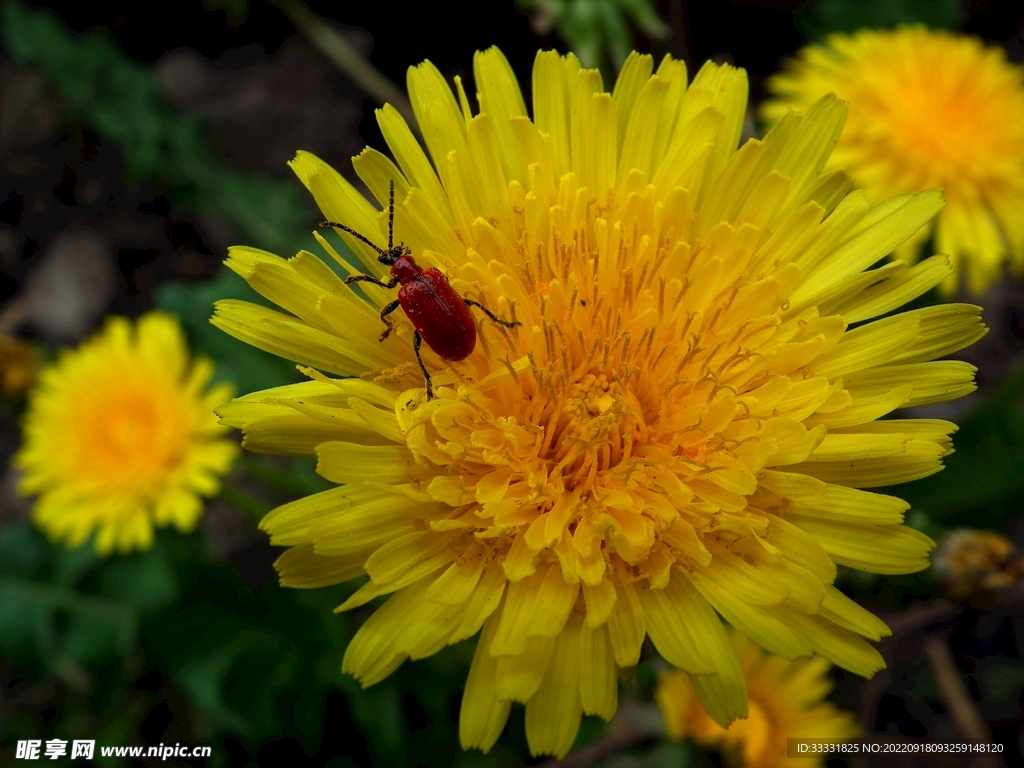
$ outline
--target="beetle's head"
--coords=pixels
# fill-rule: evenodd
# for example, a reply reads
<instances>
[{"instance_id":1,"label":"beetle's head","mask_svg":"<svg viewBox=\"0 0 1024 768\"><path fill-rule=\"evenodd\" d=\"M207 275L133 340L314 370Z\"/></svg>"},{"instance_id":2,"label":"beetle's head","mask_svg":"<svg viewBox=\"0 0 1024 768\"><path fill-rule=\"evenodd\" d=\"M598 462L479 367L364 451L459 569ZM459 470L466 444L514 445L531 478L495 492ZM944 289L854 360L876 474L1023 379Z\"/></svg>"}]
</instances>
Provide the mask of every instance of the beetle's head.
<instances>
[{"instance_id":1,"label":"beetle's head","mask_svg":"<svg viewBox=\"0 0 1024 768\"><path fill-rule=\"evenodd\" d=\"M387 249L378 249L378 261L387 266L392 266L400 257L405 256L411 257L411 250L402 243L392 246Z\"/></svg>"}]
</instances>

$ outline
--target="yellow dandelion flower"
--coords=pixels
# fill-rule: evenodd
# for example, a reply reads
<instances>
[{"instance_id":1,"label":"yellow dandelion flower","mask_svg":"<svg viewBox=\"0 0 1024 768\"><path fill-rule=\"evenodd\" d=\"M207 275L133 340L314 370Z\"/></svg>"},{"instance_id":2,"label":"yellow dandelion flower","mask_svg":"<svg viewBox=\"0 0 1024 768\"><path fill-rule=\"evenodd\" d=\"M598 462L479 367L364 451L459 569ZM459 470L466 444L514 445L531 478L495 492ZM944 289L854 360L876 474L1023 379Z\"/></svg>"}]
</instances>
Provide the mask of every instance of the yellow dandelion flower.
<instances>
[{"instance_id":1,"label":"yellow dandelion flower","mask_svg":"<svg viewBox=\"0 0 1024 768\"><path fill-rule=\"evenodd\" d=\"M636 665L647 634L665 659L689 673L711 716L724 725L747 712L743 673L718 613L766 648L790 658L818 653L859 674L872 675L884 662L869 642L888 632L883 623L832 588L836 563L887 574L927 568L931 540L901 524L906 503L862 489L909 481L939 471L955 425L934 419L875 420L894 409L955 398L973 390L973 368L964 362L933 362L984 335L978 308L960 304L924 308L879 319L949 275L949 260L938 256L911 268L901 260L867 272L943 206L939 191L900 196L873 208L842 172L821 173L842 127L846 106L830 97L737 150L748 95L745 71L709 63L689 83L683 62L633 54L608 95L596 70L582 69L574 56L541 51L534 66L532 120L505 56L493 48L474 57L478 114L457 77L454 91L429 61L410 69L408 84L429 157L394 108L384 107L377 116L395 161L369 147L353 160L356 171L386 210L370 205L338 172L305 152L291 163L327 218L362 232L375 246L341 233L371 275L386 275L377 250L388 245L388 184L396 183L395 235L423 266L440 268L460 294L521 325L504 329L481 315L475 351L453 364L422 348L436 395L428 400L411 343L413 328L401 310L391 314L396 330L382 341L380 313L396 293L364 282L366 301L309 251L288 260L250 248L233 248L226 263L284 312L239 301L219 302L213 322L230 334L305 365L311 381L247 395L218 410L251 450L318 457L318 472L340 487L279 507L261 522L274 544L291 548L277 562L283 585L312 588L368 574L371 580L338 609L344 611L391 593L349 644L342 668L370 686L401 665L481 632L461 707L460 734L464 746L488 749L502 732L512 702L525 702L527 738L533 753L566 754L584 712L610 718L617 708L617 669ZM353 270L321 236L320 243L346 275Z\"/></svg>"},{"instance_id":2,"label":"yellow dandelion flower","mask_svg":"<svg viewBox=\"0 0 1024 768\"><path fill-rule=\"evenodd\" d=\"M184 335L175 317L151 312L134 325L125 318L110 318L102 330L75 350L63 351L58 361L42 372L38 386L30 400L24 423L24 443L14 461L24 474L18 489L25 494L39 494L33 512L34 521L53 538L76 548L96 532L95 547L99 554L149 548L153 539L153 526L175 525L180 531L192 530L202 513L201 497L218 493L218 477L228 471L239 449L222 436L226 431L212 410L230 397L230 387L222 385L206 389L213 370L211 362L201 358L191 360Z\"/></svg>"},{"instance_id":3,"label":"yellow dandelion flower","mask_svg":"<svg viewBox=\"0 0 1024 768\"><path fill-rule=\"evenodd\" d=\"M948 205L932 225L925 226L904 244L897 255L912 261L932 233L938 252L951 255L955 270L941 286L947 294L954 291L962 275L970 291L978 296L1001 277L1003 263L1008 260L1018 274L1024 272L1024 69L1007 61L1004 51L975 39L920 27L868 31L830 36L825 43L807 46L766 84L775 97L761 105L761 115L771 122L780 118L791 108L805 109L829 91L850 102L849 119L829 166L850 170L875 204L896 194L943 187Z\"/></svg>"},{"instance_id":4,"label":"yellow dandelion flower","mask_svg":"<svg viewBox=\"0 0 1024 768\"><path fill-rule=\"evenodd\" d=\"M788 661L778 656L766 654L738 632L733 631L732 638L749 689L749 713L747 718L734 721L726 730L712 719L702 705L687 674L677 670L661 676L655 697L663 716L669 737L679 741L687 737L699 745L719 751L729 765L746 768L772 768L789 765L816 768L825 762L822 756L795 759L787 758L787 738L829 739L838 742L847 741L859 735L861 730L853 715L823 700L834 685L827 674L832 665L823 658L795 661Z\"/></svg>"}]
</instances>

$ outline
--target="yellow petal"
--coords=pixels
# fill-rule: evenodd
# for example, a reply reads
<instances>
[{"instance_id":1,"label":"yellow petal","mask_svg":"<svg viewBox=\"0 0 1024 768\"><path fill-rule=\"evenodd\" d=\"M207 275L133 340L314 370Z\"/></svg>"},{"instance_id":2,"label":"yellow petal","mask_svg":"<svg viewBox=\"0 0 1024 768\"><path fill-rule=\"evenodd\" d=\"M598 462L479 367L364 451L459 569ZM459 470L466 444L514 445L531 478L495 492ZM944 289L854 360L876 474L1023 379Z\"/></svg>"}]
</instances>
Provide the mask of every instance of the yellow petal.
<instances>
[{"instance_id":1,"label":"yellow petal","mask_svg":"<svg viewBox=\"0 0 1024 768\"><path fill-rule=\"evenodd\" d=\"M608 631L615 659L619 667L632 667L638 663L641 649L647 630L644 610L633 585L628 583L616 589L618 597L608 618Z\"/></svg>"},{"instance_id":2,"label":"yellow petal","mask_svg":"<svg viewBox=\"0 0 1024 768\"><path fill-rule=\"evenodd\" d=\"M455 555L450 545L463 534L459 531L442 533L430 531L418 531L388 542L375 551L366 562L365 567L372 580L379 585L399 588L419 580L452 561Z\"/></svg>"},{"instance_id":3,"label":"yellow petal","mask_svg":"<svg viewBox=\"0 0 1024 768\"><path fill-rule=\"evenodd\" d=\"M497 664L496 692L499 697L526 703L534 694L542 683L548 671L557 642L555 638L536 637L526 640L521 654L496 656ZM490 647L494 648L493 640ZM578 696L578 692L573 693Z\"/></svg>"},{"instance_id":4,"label":"yellow petal","mask_svg":"<svg viewBox=\"0 0 1024 768\"><path fill-rule=\"evenodd\" d=\"M940 283L953 273L953 266L948 256L936 255L909 269L862 292L851 300L839 306L836 311L850 323L855 323L884 314L900 307L923 294Z\"/></svg>"},{"instance_id":5,"label":"yellow petal","mask_svg":"<svg viewBox=\"0 0 1024 768\"><path fill-rule=\"evenodd\" d=\"M289 549L276 560L274 565L278 572L282 586L300 588L313 588L331 585L349 580L365 573L363 565L370 551L351 554L345 557L324 557L316 554L312 545L306 545Z\"/></svg>"},{"instance_id":6,"label":"yellow petal","mask_svg":"<svg viewBox=\"0 0 1024 768\"><path fill-rule=\"evenodd\" d=\"M809 616L797 611L777 607L772 609L784 621L795 628L807 637L817 653L836 664L864 677L870 678L886 665L876 649L861 637L819 616Z\"/></svg>"},{"instance_id":7,"label":"yellow petal","mask_svg":"<svg viewBox=\"0 0 1024 768\"><path fill-rule=\"evenodd\" d=\"M499 148L498 157L507 178L525 180L525 168L511 124L513 118L526 116L526 107L516 77L503 53L495 46L483 51L477 51L474 55L473 66L481 112L490 115L493 120Z\"/></svg>"},{"instance_id":8,"label":"yellow petal","mask_svg":"<svg viewBox=\"0 0 1024 768\"><path fill-rule=\"evenodd\" d=\"M692 581L708 602L731 624L766 649L789 659L810 655L812 651L809 642L800 634L780 620L766 608L751 604L735 596L727 589L698 572L692 575Z\"/></svg>"},{"instance_id":9,"label":"yellow petal","mask_svg":"<svg viewBox=\"0 0 1024 768\"><path fill-rule=\"evenodd\" d=\"M370 446L338 441L320 443L317 447L317 473L335 483L400 483L409 481L409 465L413 462L412 456L404 445Z\"/></svg>"},{"instance_id":10,"label":"yellow petal","mask_svg":"<svg viewBox=\"0 0 1024 768\"><path fill-rule=\"evenodd\" d=\"M643 608L648 632L657 650L669 663L688 671L706 674L716 673L714 650L708 646L717 639L721 624L710 605L682 573L677 573L665 589L655 590L642 585L637 590Z\"/></svg>"},{"instance_id":11,"label":"yellow petal","mask_svg":"<svg viewBox=\"0 0 1024 768\"><path fill-rule=\"evenodd\" d=\"M428 585L426 581L421 582L399 592L387 600L384 605L372 614L356 633L346 650L342 665L342 671L357 678L363 686L367 687L385 678L401 665L406 656L395 649L395 641L401 635L405 621L411 609L421 601Z\"/></svg>"},{"instance_id":12,"label":"yellow petal","mask_svg":"<svg viewBox=\"0 0 1024 768\"><path fill-rule=\"evenodd\" d=\"M569 751L577 733L582 713L579 686L579 631L580 619L575 617L572 625L556 639L552 659L542 684L526 704L525 723L528 744L532 755L549 754L560 759Z\"/></svg>"},{"instance_id":13,"label":"yellow petal","mask_svg":"<svg viewBox=\"0 0 1024 768\"><path fill-rule=\"evenodd\" d=\"M486 623L477 646L463 694L459 718L460 743L463 749L478 748L487 753L501 734L507 720L512 701L499 699L495 694L496 686L497 660L487 652L497 621L493 620Z\"/></svg>"},{"instance_id":14,"label":"yellow petal","mask_svg":"<svg viewBox=\"0 0 1024 768\"><path fill-rule=\"evenodd\" d=\"M959 398L975 390L974 377L976 368L969 363L951 360L888 366L844 375L845 388L855 397L859 395L869 397L898 386L909 385L913 387L912 396L903 406L910 407L935 403Z\"/></svg>"},{"instance_id":15,"label":"yellow petal","mask_svg":"<svg viewBox=\"0 0 1024 768\"><path fill-rule=\"evenodd\" d=\"M435 171L405 121L394 107L387 105L376 111L377 122L392 154L408 180L413 185L423 191L427 198L446 220L450 220L448 199ZM443 160L437 159L439 167ZM349 225L360 231L355 225Z\"/></svg>"},{"instance_id":16,"label":"yellow petal","mask_svg":"<svg viewBox=\"0 0 1024 768\"><path fill-rule=\"evenodd\" d=\"M826 588L826 596L821 607L821 616L847 629L874 641L878 641L885 637L891 636L892 632L886 624L876 616L856 603L834 587L830 586Z\"/></svg>"},{"instance_id":17,"label":"yellow petal","mask_svg":"<svg viewBox=\"0 0 1024 768\"><path fill-rule=\"evenodd\" d=\"M465 613L461 624L451 637L449 642L454 643L474 635L497 608L505 592L505 587L507 583L503 570L495 564L491 563L485 570L465 607ZM490 640L487 645L490 654Z\"/></svg>"},{"instance_id":18,"label":"yellow petal","mask_svg":"<svg viewBox=\"0 0 1024 768\"><path fill-rule=\"evenodd\" d=\"M534 122L539 130L550 137L555 179L560 178L571 169L570 134L569 85L566 79L566 73L559 55L554 51L539 51L535 57L532 85Z\"/></svg>"},{"instance_id":19,"label":"yellow petal","mask_svg":"<svg viewBox=\"0 0 1024 768\"><path fill-rule=\"evenodd\" d=\"M627 57L620 70L612 92L612 97L615 104L618 122L617 132L619 149L621 149L633 111L633 106L639 94L649 79L653 70L653 57L648 54L641 54L633 50Z\"/></svg>"},{"instance_id":20,"label":"yellow petal","mask_svg":"<svg viewBox=\"0 0 1024 768\"><path fill-rule=\"evenodd\" d=\"M411 102L426 143L444 184L448 186L444 161L451 150L466 152L465 122L451 90L443 76L431 62L425 61L419 65L410 67L407 73L407 84Z\"/></svg>"},{"instance_id":21,"label":"yellow petal","mask_svg":"<svg viewBox=\"0 0 1024 768\"><path fill-rule=\"evenodd\" d=\"M582 708L585 713L599 716L608 721L615 715L618 701L617 691L618 687L617 670L611 645L606 628L602 626L592 629L583 621L579 631L579 692Z\"/></svg>"},{"instance_id":22,"label":"yellow petal","mask_svg":"<svg viewBox=\"0 0 1024 768\"><path fill-rule=\"evenodd\" d=\"M935 546L933 541L922 533L903 525L870 526L849 524L791 515L791 521L816 539L836 563L875 573L891 574L914 573L930 566L928 555Z\"/></svg>"}]
</instances>

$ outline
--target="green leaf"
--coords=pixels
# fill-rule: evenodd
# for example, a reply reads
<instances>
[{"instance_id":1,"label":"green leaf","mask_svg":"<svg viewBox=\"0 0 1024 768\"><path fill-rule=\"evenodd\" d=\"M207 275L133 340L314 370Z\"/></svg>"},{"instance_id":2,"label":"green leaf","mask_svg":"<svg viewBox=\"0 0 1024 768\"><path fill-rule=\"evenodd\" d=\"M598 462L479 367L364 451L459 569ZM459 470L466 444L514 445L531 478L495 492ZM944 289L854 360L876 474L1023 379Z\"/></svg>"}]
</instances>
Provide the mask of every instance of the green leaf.
<instances>
[{"instance_id":1,"label":"green leaf","mask_svg":"<svg viewBox=\"0 0 1024 768\"><path fill-rule=\"evenodd\" d=\"M49 545L27 521L9 524L0 533L0 649L20 662L48 666L62 677L61 670L70 672L78 661L86 661L108 653L125 654L134 646L137 634L137 615L132 607L102 596L86 595L78 591L77 585L102 562L87 545L71 551L59 545Z\"/></svg>"},{"instance_id":2,"label":"green leaf","mask_svg":"<svg viewBox=\"0 0 1024 768\"><path fill-rule=\"evenodd\" d=\"M226 268L222 269L215 278L200 284L165 282L156 290L156 303L158 307L178 315L190 339L194 351L207 356L216 362L216 381L226 381L235 384L237 394L293 383L301 379L294 363L269 354L234 338L211 325L209 321L215 301L226 298L241 298L258 303L264 303L248 286L243 279Z\"/></svg>"},{"instance_id":3,"label":"green leaf","mask_svg":"<svg viewBox=\"0 0 1024 768\"><path fill-rule=\"evenodd\" d=\"M655 39L665 39L671 34L671 29L660 17L655 6L648 0L618 0L620 5L639 29L649 36Z\"/></svg>"},{"instance_id":4,"label":"green leaf","mask_svg":"<svg viewBox=\"0 0 1024 768\"><path fill-rule=\"evenodd\" d=\"M227 729L244 735L250 730L246 721L229 707L224 700L222 690L224 679L231 665L235 663L237 655L241 649L237 642L217 649L208 656L192 663L179 670L175 678L208 721L207 726L210 730L217 729Z\"/></svg>"},{"instance_id":5,"label":"green leaf","mask_svg":"<svg viewBox=\"0 0 1024 768\"><path fill-rule=\"evenodd\" d=\"M358 683L350 678L346 678L346 687L350 692L349 700L353 719L364 731L374 732L378 754L384 764L400 765L405 763L404 757L407 751L405 723L398 691L395 685L380 685L365 689L360 688Z\"/></svg>"},{"instance_id":6,"label":"green leaf","mask_svg":"<svg viewBox=\"0 0 1024 768\"><path fill-rule=\"evenodd\" d=\"M58 634L54 627L57 611L69 613L68 629L63 634L63 652L74 658L87 659L111 648L126 654L135 641L137 626L136 614L130 607L103 599L85 596L65 587L49 585L16 577L0 577L0 606L31 606L30 614L38 648L45 659L55 654L58 644Z\"/></svg>"},{"instance_id":7,"label":"green leaf","mask_svg":"<svg viewBox=\"0 0 1024 768\"><path fill-rule=\"evenodd\" d=\"M46 563L47 554L45 542L30 524L23 522L7 525L0 529L0 574L29 577L39 573Z\"/></svg>"},{"instance_id":8,"label":"green leaf","mask_svg":"<svg viewBox=\"0 0 1024 768\"><path fill-rule=\"evenodd\" d=\"M535 26L545 29L551 24L585 68L602 68L607 77L620 68L634 45L633 25L651 39L665 39L672 30L659 16L655 5L648 0L517 0L520 7L535 14Z\"/></svg>"},{"instance_id":9,"label":"green leaf","mask_svg":"<svg viewBox=\"0 0 1024 768\"><path fill-rule=\"evenodd\" d=\"M141 612L157 611L169 605L178 597L179 591L177 580L172 567L167 558L162 542L158 539L151 550L119 558L105 567L100 574L102 593Z\"/></svg>"},{"instance_id":10,"label":"green leaf","mask_svg":"<svg viewBox=\"0 0 1024 768\"><path fill-rule=\"evenodd\" d=\"M0 580L0 650L9 657L17 661L42 660L48 656L54 645L52 611L46 606L37 602L32 592L19 589L16 581L12 581L13 588L5 589L4 583L8 577Z\"/></svg>"}]
</instances>

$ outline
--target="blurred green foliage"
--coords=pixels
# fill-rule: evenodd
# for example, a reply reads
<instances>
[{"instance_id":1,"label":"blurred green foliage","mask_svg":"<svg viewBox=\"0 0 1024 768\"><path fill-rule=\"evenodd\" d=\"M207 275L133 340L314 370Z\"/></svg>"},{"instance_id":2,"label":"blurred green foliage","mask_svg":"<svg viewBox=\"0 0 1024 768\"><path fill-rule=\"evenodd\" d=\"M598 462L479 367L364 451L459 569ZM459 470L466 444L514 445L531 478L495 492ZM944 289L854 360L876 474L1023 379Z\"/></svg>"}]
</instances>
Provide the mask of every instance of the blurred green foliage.
<instances>
[{"instance_id":1,"label":"blurred green foliage","mask_svg":"<svg viewBox=\"0 0 1024 768\"><path fill-rule=\"evenodd\" d=\"M73 38L53 12L30 8L15 0L3 3L1 19L5 52L17 63L39 67L54 85L67 107L78 117L88 122L104 139L119 146L129 174L167 185L196 209L213 211L232 221L250 243L271 250L286 252L307 241L315 216L301 196L301 187L290 180L276 180L232 170L220 164L207 148L200 118L172 110L160 97L151 69L128 59L112 41L95 32Z\"/></svg>"},{"instance_id":2,"label":"blurred green foliage","mask_svg":"<svg viewBox=\"0 0 1024 768\"><path fill-rule=\"evenodd\" d=\"M633 26L650 39L663 39L669 35L670 29L660 17L654 5L648 0L516 0L519 7L531 13L533 26L538 34L546 34L553 28L579 59L584 67L603 69L607 74L617 72L634 46Z\"/></svg>"},{"instance_id":3,"label":"blurred green foliage","mask_svg":"<svg viewBox=\"0 0 1024 768\"><path fill-rule=\"evenodd\" d=\"M152 550L114 559L97 559L88 547L72 551L50 544L26 522L0 529L0 654L7 659L15 697L3 741L9 745L16 738L94 738L105 744L141 744L167 740L160 721L171 715L173 740L215 745L212 765L226 765L233 741L253 756L270 741L295 739L305 754L319 754L325 745L341 754L364 753L375 766L407 764L412 749L431 751L430 765L451 765L457 757L457 739L450 713L453 697L462 684L472 647L466 642L434 658L426 669L413 667L366 692L340 671L340 654L363 617L336 617L331 610L353 590L353 585L303 592L281 589L268 572L259 585L248 582L234 565L216 560L201 536L161 532ZM404 700L412 694L429 725L415 732L407 725ZM330 733L324 734L325 712L335 711ZM48 706L32 706L34 691L46 697ZM330 704L331 692L344 698ZM353 750L352 739L366 742Z\"/></svg>"},{"instance_id":4,"label":"blurred green foliage","mask_svg":"<svg viewBox=\"0 0 1024 768\"><path fill-rule=\"evenodd\" d=\"M104 140L116 145L122 154L129 178L144 178L166 188L166 194L176 205L224 217L236 227L245 242L285 255L316 245L310 233L317 217L301 186L292 180L276 180L227 168L210 153L199 117L171 109L159 95L152 70L127 58L112 41L96 33L73 37L52 12L31 8L15 0L8 0L0 8L4 49L15 62L40 68L50 80L74 118L88 123ZM215 279L201 286L167 282L158 289L157 305L180 316L195 349L216 361L218 380L233 381L241 393L298 380L294 365L229 337L208 324L214 300L225 298L256 299L243 280L224 268Z\"/></svg>"}]
</instances>

